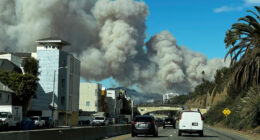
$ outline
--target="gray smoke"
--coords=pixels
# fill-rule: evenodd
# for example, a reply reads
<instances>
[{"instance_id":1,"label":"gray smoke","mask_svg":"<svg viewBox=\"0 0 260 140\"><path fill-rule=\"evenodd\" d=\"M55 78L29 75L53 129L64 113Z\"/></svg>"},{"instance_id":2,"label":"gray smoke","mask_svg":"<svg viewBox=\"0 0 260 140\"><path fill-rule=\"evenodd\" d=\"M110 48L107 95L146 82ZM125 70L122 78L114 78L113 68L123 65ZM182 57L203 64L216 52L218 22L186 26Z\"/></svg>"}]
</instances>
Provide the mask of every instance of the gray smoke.
<instances>
[{"instance_id":1,"label":"gray smoke","mask_svg":"<svg viewBox=\"0 0 260 140\"><path fill-rule=\"evenodd\" d=\"M57 36L69 42L73 45L68 47L67 46L66 50L74 53L81 61L81 74L87 81L94 80L99 81L111 77L115 79L121 86L130 86L135 85L141 90L145 92L150 92L163 93L167 91L173 91L181 93L186 93L190 91L204 79L210 80L214 80L214 75L217 69L228 66L229 62L224 63L223 59L217 59L207 60L206 56L192 51L183 46L178 46L174 37L169 32L165 31L151 37L147 43L144 42L146 35L145 31L146 27L145 23L149 12L147 5L143 1L126 0L43 0L0 0L0 38L1 44L0 51L36 51L34 40L53 36ZM201 71L205 72L204 76Z\"/></svg>"}]
</instances>

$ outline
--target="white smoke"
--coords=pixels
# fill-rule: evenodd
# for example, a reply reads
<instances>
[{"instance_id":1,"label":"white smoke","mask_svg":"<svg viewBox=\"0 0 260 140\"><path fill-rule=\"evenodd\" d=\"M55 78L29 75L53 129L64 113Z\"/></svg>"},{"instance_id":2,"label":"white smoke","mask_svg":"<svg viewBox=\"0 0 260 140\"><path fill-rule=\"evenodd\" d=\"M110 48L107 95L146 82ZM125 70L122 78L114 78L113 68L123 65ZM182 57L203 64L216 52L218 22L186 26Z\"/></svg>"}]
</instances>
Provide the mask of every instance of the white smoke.
<instances>
[{"instance_id":1,"label":"white smoke","mask_svg":"<svg viewBox=\"0 0 260 140\"><path fill-rule=\"evenodd\" d=\"M169 32L164 31L150 38L148 42L144 43L146 36L145 32L146 28L145 22L149 12L147 5L143 1L127 0L43 0L0 0L0 40L1 42L0 51L35 51L36 47L35 40L52 36L57 36L73 44L65 50L75 53L81 61L81 75L87 80L93 80L100 81L107 78L112 77L122 86L130 86L135 85L141 90L147 92L163 93L166 91L173 91L181 93L186 93L190 91L204 79L213 81L216 70L224 66L228 66L228 62L224 63L223 59L216 59L208 60L204 55L192 51L183 46L179 47L176 42L176 39ZM203 70L206 74L201 74Z\"/></svg>"}]
</instances>

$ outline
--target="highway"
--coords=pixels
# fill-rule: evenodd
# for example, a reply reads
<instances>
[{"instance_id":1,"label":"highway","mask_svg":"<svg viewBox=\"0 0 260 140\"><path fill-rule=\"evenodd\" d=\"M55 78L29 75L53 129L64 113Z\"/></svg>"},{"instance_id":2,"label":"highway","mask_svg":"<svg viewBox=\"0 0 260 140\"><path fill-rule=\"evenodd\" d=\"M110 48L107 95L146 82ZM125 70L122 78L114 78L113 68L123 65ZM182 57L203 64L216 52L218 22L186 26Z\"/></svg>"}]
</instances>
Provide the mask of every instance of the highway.
<instances>
[{"instance_id":1,"label":"highway","mask_svg":"<svg viewBox=\"0 0 260 140\"><path fill-rule=\"evenodd\" d=\"M105 139L106 140L143 140L147 139L148 140L152 139L159 140L198 140L249 140L241 137L232 133L218 130L212 128L206 127L204 127L204 135L205 136L201 137L196 134L183 134L183 136L178 136L178 129L176 129L168 128L164 129L160 127L158 130L159 131L159 135L158 137L154 137L149 135L138 135L138 137L131 137L131 134L121 135L122 136L113 137Z\"/></svg>"}]
</instances>

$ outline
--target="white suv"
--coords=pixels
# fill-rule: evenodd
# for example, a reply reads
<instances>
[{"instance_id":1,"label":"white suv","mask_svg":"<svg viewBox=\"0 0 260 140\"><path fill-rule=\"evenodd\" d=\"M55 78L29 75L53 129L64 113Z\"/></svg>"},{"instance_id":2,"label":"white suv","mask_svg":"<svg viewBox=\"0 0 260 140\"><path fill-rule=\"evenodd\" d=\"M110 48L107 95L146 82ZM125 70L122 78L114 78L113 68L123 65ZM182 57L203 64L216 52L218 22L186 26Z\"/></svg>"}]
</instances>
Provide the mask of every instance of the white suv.
<instances>
[{"instance_id":1,"label":"white suv","mask_svg":"<svg viewBox=\"0 0 260 140\"><path fill-rule=\"evenodd\" d=\"M179 130L178 135L181 136L183 132L184 133L197 133L201 136L203 136L203 118L200 112L196 111L184 111L180 114L179 123Z\"/></svg>"}]
</instances>

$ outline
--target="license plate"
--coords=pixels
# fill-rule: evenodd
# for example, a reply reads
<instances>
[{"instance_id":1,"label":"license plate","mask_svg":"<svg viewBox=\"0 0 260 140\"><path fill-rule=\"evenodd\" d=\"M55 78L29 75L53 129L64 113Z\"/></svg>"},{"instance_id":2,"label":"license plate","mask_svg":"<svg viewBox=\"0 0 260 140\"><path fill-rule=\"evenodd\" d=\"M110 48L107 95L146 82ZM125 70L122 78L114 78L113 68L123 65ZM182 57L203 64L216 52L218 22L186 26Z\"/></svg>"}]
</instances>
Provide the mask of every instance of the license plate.
<instances>
[{"instance_id":1,"label":"license plate","mask_svg":"<svg viewBox=\"0 0 260 140\"><path fill-rule=\"evenodd\" d=\"M196 123L192 123L192 126L198 126L198 123L194 122Z\"/></svg>"},{"instance_id":2,"label":"license plate","mask_svg":"<svg viewBox=\"0 0 260 140\"><path fill-rule=\"evenodd\" d=\"M141 124L138 126L142 127L146 127L146 124Z\"/></svg>"}]
</instances>

